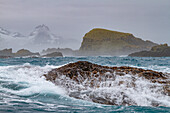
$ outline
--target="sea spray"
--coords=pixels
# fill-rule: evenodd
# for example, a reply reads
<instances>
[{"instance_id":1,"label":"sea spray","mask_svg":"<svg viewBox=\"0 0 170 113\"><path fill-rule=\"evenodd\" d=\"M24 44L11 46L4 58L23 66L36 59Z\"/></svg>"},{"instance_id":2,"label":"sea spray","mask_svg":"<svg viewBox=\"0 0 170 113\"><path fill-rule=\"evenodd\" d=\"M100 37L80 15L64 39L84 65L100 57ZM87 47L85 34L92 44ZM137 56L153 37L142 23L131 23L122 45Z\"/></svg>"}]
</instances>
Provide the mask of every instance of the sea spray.
<instances>
[{"instance_id":1,"label":"sea spray","mask_svg":"<svg viewBox=\"0 0 170 113\"><path fill-rule=\"evenodd\" d=\"M137 112L141 111L146 112L169 112L169 107L155 107L151 107L149 100L146 99L146 105L144 105L145 99L139 100L142 98L149 98L153 101L154 100L157 102L163 103L167 106L169 105L169 98L163 96L161 97L162 94L152 92L149 94L148 88L151 87L154 91L159 89L153 89L154 85L147 80L141 80L144 78L139 79L136 82L140 84L138 87L139 89L128 88L128 90L123 90L127 88L125 86L126 82L122 84L122 80L126 79L131 81L131 77L129 75L117 77L115 82L101 83L102 87L98 89L92 89L90 88L81 92L81 96L85 98L86 94L91 92L97 96L113 93L113 95L119 94L121 87L125 94L129 94L128 96L138 102L138 106L112 106L97 104L89 101L77 99L68 96L69 94L67 90L63 87L57 86L51 82L47 81L43 78L43 74L45 74L52 69L60 67L67 64L71 62L75 62L80 60L84 60L103 65L112 66L129 66L141 68L146 69L150 69L161 72L170 73L170 58L142 58L120 57L65 57L63 58L24 58L4 59L0 59L0 112L61 112L120 112ZM112 89L108 87L104 87L104 84L118 84L119 81L121 85L114 88L116 89ZM121 103L121 95L119 101L117 99L117 103ZM156 84L156 86L162 87L160 83Z\"/></svg>"},{"instance_id":2,"label":"sea spray","mask_svg":"<svg viewBox=\"0 0 170 113\"><path fill-rule=\"evenodd\" d=\"M70 96L73 97L80 99L96 102L97 103L113 105L127 105L150 106L170 106L169 87L168 89L169 83L169 76L170 74L163 74L163 73L150 70L147 70L129 67L111 67L103 66L84 61L79 61L77 62L68 64L59 68L54 69L49 72L50 73L43 75L47 78L46 79L51 81L52 82L57 86L59 86L65 88Z\"/></svg>"},{"instance_id":3,"label":"sea spray","mask_svg":"<svg viewBox=\"0 0 170 113\"><path fill-rule=\"evenodd\" d=\"M1 82L8 82L7 85L11 84L12 85L16 84L18 85L13 88L14 89L9 89L7 86L4 90L13 94L20 95L30 95L36 93L44 92L48 92L53 93L51 92L62 94L64 94L64 91L63 91L58 87L51 83L45 80L43 76L42 75L50 70L55 67L56 68L59 66L51 66L47 65L43 67L30 65L31 64L27 63L23 65L8 66L4 67L5 66L0 66L0 70ZM23 87L25 87L17 90L15 90L15 87ZM1 86L3 85L4 88L5 84L6 83L2 83Z\"/></svg>"}]
</instances>

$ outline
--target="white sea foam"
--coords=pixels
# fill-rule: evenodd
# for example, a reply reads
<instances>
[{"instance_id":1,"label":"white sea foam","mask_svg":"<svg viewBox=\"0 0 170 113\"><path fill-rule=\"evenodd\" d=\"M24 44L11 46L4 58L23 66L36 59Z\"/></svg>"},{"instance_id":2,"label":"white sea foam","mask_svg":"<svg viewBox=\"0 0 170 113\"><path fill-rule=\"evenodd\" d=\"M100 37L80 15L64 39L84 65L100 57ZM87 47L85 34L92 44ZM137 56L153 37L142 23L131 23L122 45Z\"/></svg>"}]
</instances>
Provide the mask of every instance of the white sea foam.
<instances>
[{"instance_id":1,"label":"white sea foam","mask_svg":"<svg viewBox=\"0 0 170 113\"><path fill-rule=\"evenodd\" d=\"M121 55L118 57L127 57L129 55Z\"/></svg>"},{"instance_id":2,"label":"white sea foam","mask_svg":"<svg viewBox=\"0 0 170 113\"><path fill-rule=\"evenodd\" d=\"M4 90L11 93L18 95L31 95L37 93L50 93L65 94L65 91L57 86L56 86L52 83L45 80L45 79L42 75L47 72L54 68L56 68L59 66L51 66L47 65L43 67L30 65L31 64L27 63L23 65L11 66L0 66L0 81L10 81L12 83L19 84L23 86L25 86L28 88L24 88L19 90L14 90L6 88L1 88L1 90Z\"/></svg>"},{"instance_id":3,"label":"white sea foam","mask_svg":"<svg viewBox=\"0 0 170 113\"><path fill-rule=\"evenodd\" d=\"M161 91L163 86L161 84L157 83L152 83L148 80L135 76L135 78L128 74L124 76L118 76L113 80L115 81L110 80L104 81L99 84L95 83L101 87L97 88L85 87L85 83L90 81L87 80L81 84L77 84L73 81L63 76L58 81L67 83L68 84L72 84L71 89L70 87L69 92L75 92L79 91L79 89L83 89L80 94L79 96L84 99L86 100L90 100L90 99L87 94L93 95L93 96L97 97L101 97L107 99L114 100L118 105L121 104L124 99L128 102L132 104L135 103L136 105L143 106L152 106L152 102L158 103L163 106L167 106L170 107L170 97L159 92ZM59 86L54 85L52 82L46 81L44 77L42 75L47 72L54 68L58 68L60 66L52 66L48 65L41 67L42 66L37 66L31 65L27 63L23 65L7 66L0 66L0 81L4 81L19 84L20 84L27 87L19 90L14 90L2 87L1 86L1 90L17 95L31 95L37 93L54 93L62 95L66 95L68 92L67 92ZM152 69L160 68L165 72L170 72L168 71L170 70L165 67L153 67L151 66ZM134 88L132 83L133 79L135 79L134 83L135 87ZM120 83L121 81L125 81L121 84ZM112 73L106 73L108 75ZM64 79L65 81L62 80Z\"/></svg>"},{"instance_id":4,"label":"white sea foam","mask_svg":"<svg viewBox=\"0 0 170 113\"><path fill-rule=\"evenodd\" d=\"M74 97L80 98L86 100L93 101L90 99L101 99L102 102L104 100L112 102L113 100L116 105L121 105L123 104L128 105L149 106L153 106L157 105L162 106L170 106L170 97L167 95L163 94L163 85L159 83L153 83L146 79L142 77L134 76L127 74L125 76L121 76L117 75L111 78L101 78L104 79L100 82L99 82L98 78L93 78L84 80L83 82L77 83L64 75L60 75L60 77L56 79L57 86L58 85L59 85L67 87L69 86L68 91ZM81 76L80 74L77 80L82 81L83 78L79 77ZM106 75L112 76L116 74L106 73ZM90 82L93 82L94 87L90 87ZM95 87L99 85L99 88Z\"/></svg>"}]
</instances>

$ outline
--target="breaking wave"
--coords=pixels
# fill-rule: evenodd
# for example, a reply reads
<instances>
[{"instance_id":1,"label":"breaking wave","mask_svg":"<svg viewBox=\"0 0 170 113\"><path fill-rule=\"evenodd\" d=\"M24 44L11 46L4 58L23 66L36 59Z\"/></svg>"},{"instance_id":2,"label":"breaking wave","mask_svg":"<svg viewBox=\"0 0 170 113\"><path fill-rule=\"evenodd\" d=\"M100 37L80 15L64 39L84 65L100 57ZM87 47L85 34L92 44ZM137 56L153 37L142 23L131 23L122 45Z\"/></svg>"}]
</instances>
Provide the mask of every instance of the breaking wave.
<instances>
[{"instance_id":1,"label":"breaking wave","mask_svg":"<svg viewBox=\"0 0 170 113\"><path fill-rule=\"evenodd\" d=\"M57 68L67 63L76 61L77 60L82 60L86 59L91 60L91 58L76 58L76 60L72 58L63 58L68 60L62 62L63 59L34 59L39 61L36 62L42 62L42 60L46 60L43 65L34 65L30 59L29 63L24 63L22 64L18 63L18 65L8 65L13 62L6 61L0 61L0 96L1 94L0 101L0 111L13 111L17 112L24 111L30 111L34 112L39 111L56 111L60 112L73 111L78 111L80 112L86 110L90 111L95 111L95 112L103 110L103 113L106 109L109 111L136 111L140 109L146 109L152 111L156 110L161 112L164 111L168 111L170 104L170 97L161 93L159 93L162 89L162 85L158 83L152 83L148 80L135 76L135 78L128 74L124 76L118 76L114 77L114 81L111 81L111 78L98 84L100 88L96 88L86 87L85 83L80 84L72 83L75 82L61 75L61 78L57 81L60 82L64 79L64 83L72 84L72 88L68 89L59 85L58 86L49 81L46 81L45 77L41 75L46 73L52 69ZM102 105L91 102L89 96L95 96L97 100L99 96L100 97L104 97L106 99L111 99L115 101L119 105L125 100L130 103L135 103L139 106L144 106L139 108L134 106L112 106ZM170 72L170 66L157 64L148 66L143 65L139 66L131 64L131 66L156 70L157 71ZM118 66L123 64L114 64L112 60L106 60L104 64L104 61L101 61L100 64L108 65L113 65L112 66L116 65ZM151 106L158 103L162 105L167 107L156 107L150 108L146 106ZM70 97L71 94L76 95L81 99L82 98L87 101L80 100ZM48 61L58 62L58 65L51 65L51 63L47 64ZM128 59L125 57L121 57L122 61ZM100 57L94 61L97 62L102 58ZM111 76L113 73L106 73L106 75ZM15 63L21 59L14 59ZM134 79L135 79L134 84L130 84ZM135 87L131 87L134 85L135 83ZM84 90L78 90L82 88ZM109 57L105 59L110 59Z\"/></svg>"}]
</instances>

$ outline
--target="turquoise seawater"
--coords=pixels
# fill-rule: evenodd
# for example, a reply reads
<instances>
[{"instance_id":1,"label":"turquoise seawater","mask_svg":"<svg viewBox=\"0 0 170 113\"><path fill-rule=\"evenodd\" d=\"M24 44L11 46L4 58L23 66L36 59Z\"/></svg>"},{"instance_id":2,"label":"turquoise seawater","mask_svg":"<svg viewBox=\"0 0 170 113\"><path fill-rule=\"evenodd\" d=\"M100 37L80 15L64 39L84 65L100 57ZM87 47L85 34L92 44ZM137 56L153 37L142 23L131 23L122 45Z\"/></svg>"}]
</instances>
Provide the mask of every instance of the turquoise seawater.
<instances>
[{"instance_id":1,"label":"turquoise seawater","mask_svg":"<svg viewBox=\"0 0 170 113\"><path fill-rule=\"evenodd\" d=\"M162 102L166 101L167 106L168 107L161 107L145 106L145 103L141 103L142 106L113 106L98 104L91 102L76 99L69 97L61 87L56 86L50 82L46 81L42 75L47 72L54 68L57 68L61 66L72 62L81 61L89 61L93 63L109 66L128 66L141 68L146 69L150 69L161 72L170 73L170 57L164 57L154 58L150 57L146 58L136 57L102 57L74 57L52 58L18 58L4 59L0 59L0 113L12 112L17 113L28 113L59 112L72 112L76 113L81 112L91 112L89 113L98 112L104 113L107 112L123 112L132 113L136 112L136 113L140 112L155 113L162 113L160 112L170 113L170 102L167 102L170 98L170 97L166 100L162 96Z\"/></svg>"}]
</instances>

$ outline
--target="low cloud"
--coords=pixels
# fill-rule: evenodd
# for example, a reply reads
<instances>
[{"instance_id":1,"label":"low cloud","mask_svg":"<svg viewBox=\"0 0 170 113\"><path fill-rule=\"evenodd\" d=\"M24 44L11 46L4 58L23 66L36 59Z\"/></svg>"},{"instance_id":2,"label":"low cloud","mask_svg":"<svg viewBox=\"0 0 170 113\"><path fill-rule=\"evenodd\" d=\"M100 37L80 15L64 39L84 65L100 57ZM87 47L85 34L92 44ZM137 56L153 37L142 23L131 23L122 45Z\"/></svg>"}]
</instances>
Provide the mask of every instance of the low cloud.
<instances>
[{"instance_id":1,"label":"low cloud","mask_svg":"<svg viewBox=\"0 0 170 113\"><path fill-rule=\"evenodd\" d=\"M170 44L170 32L168 31L170 28L169 17L170 19L170 1L166 0L149 0L151 1L145 0L141 1L131 0L122 1L118 0L84 0L52 0L0 0L0 26L9 29L13 31L18 31L26 35L36 26L40 24L46 24L51 30L53 32L60 35L65 38L72 38L81 41L84 34L93 28L99 27L106 28L114 30L133 33L136 36L141 38L145 40L148 39L158 43L166 43Z\"/></svg>"}]
</instances>

